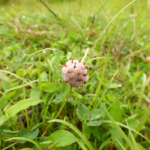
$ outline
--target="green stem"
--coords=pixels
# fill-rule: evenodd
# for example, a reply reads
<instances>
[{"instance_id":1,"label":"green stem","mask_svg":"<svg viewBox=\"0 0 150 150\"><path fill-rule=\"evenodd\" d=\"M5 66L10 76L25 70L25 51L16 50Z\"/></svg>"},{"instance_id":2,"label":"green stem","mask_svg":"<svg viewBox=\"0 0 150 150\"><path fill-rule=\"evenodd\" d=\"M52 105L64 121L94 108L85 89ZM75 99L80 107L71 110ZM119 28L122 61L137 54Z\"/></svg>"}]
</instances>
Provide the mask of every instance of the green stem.
<instances>
[{"instance_id":1,"label":"green stem","mask_svg":"<svg viewBox=\"0 0 150 150\"><path fill-rule=\"evenodd\" d=\"M93 102L91 102L89 107L91 108L91 107L95 101L96 97L98 97L98 93L102 85L102 82L104 77L106 65L105 66L105 61L104 59L104 64L102 72L101 79L99 83L98 87L95 92L95 95L92 101Z\"/></svg>"},{"instance_id":2,"label":"green stem","mask_svg":"<svg viewBox=\"0 0 150 150\"><path fill-rule=\"evenodd\" d=\"M137 105L135 110L135 114L138 113L142 100L142 99L144 92L146 84L146 76L147 75L143 74L143 81L140 94Z\"/></svg>"},{"instance_id":3,"label":"green stem","mask_svg":"<svg viewBox=\"0 0 150 150\"><path fill-rule=\"evenodd\" d=\"M75 100L74 111L73 118L75 118L76 114L76 106L78 97L76 95ZM78 90L77 88L77 92L78 94Z\"/></svg>"},{"instance_id":4,"label":"green stem","mask_svg":"<svg viewBox=\"0 0 150 150\"><path fill-rule=\"evenodd\" d=\"M58 113L57 114L54 118L55 119L57 119L60 114L62 111L69 97L71 90L70 85L68 90L68 88L67 88L65 93L62 99L62 104L61 108L60 108ZM43 134L41 135L44 136L46 134L51 125L51 123L50 123Z\"/></svg>"}]
</instances>

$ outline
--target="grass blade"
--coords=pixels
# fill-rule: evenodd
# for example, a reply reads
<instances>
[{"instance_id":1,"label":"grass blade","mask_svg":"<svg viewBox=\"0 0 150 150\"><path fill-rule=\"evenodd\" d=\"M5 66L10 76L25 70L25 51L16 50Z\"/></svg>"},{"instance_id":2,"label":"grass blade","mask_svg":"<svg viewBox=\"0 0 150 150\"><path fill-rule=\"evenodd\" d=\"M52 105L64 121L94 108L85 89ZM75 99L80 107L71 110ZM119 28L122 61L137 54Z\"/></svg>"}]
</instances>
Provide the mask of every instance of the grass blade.
<instances>
[{"instance_id":1,"label":"grass blade","mask_svg":"<svg viewBox=\"0 0 150 150\"><path fill-rule=\"evenodd\" d=\"M4 142L14 140L24 140L32 143L36 146L38 146L36 147L40 150L42 150L38 144L38 143L31 139L23 137L16 137L8 139Z\"/></svg>"},{"instance_id":2,"label":"grass blade","mask_svg":"<svg viewBox=\"0 0 150 150\"><path fill-rule=\"evenodd\" d=\"M131 148L133 150L134 150L134 147L130 140L122 130L111 116L103 104L102 102L101 104L102 106L106 112L106 114L107 114L109 118L117 129L120 133L121 135Z\"/></svg>"},{"instance_id":3,"label":"grass blade","mask_svg":"<svg viewBox=\"0 0 150 150\"><path fill-rule=\"evenodd\" d=\"M143 81L140 94L137 104L135 111L135 113L138 113L141 103L144 92L146 84L146 74L143 74Z\"/></svg>"}]
</instances>

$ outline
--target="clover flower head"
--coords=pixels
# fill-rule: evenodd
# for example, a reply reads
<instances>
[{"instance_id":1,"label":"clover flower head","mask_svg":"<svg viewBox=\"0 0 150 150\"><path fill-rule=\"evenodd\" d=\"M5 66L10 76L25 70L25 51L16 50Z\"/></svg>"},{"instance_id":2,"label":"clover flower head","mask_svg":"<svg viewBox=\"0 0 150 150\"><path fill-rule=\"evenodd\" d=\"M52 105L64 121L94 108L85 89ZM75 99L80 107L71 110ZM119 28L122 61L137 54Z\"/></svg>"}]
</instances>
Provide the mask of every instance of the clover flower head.
<instances>
[{"instance_id":1,"label":"clover flower head","mask_svg":"<svg viewBox=\"0 0 150 150\"><path fill-rule=\"evenodd\" d=\"M68 83L70 85L75 87L82 86L84 85L82 84L85 84L88 79L88 75L87 66L80 61L71 59L72 60L67 61L66 64L65 63L62 69L62 75L64 79L64 82Z\"/></svg>"}]
</instances>

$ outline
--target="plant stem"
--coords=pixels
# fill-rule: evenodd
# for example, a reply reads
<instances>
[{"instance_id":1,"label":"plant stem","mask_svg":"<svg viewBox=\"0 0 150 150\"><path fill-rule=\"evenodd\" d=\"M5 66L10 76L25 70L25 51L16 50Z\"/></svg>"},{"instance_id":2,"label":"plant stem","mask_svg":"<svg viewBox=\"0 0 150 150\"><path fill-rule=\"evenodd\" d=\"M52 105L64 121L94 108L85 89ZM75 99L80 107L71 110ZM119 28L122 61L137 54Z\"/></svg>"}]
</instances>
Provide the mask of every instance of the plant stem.
<instances>
[{"instance_id":1,"label":"plant stem","mask_svg":"<svg viewBox=\"0 0 150 150\"><path fill-rule=\"evenodd\" d=\"M62 111L69 97L71 90L70 86L69 85L69 90L67 87L65 93L62 99L62 105L59 110L59 111L55 117L54 116L54 120L55 118L56 120ZM51 123L50 123L43 134L42 133L42 137L46 134L51 125Z\"/></svg>"}]
</instances>

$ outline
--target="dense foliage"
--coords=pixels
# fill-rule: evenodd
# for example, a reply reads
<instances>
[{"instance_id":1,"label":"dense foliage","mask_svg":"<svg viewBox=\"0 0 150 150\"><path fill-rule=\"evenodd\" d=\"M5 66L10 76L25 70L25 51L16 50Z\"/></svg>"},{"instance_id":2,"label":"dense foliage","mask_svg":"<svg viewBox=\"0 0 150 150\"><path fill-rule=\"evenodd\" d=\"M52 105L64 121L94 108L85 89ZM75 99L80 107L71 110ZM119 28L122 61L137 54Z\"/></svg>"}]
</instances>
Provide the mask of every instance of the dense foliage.
<instances>
[{"instance_id":1,"label":"dense foliage","mask_svg":"<svg viewBox=\"0 0 150 150\"><path fill-rule=\"evenodd\" d=\"M136 1L128 5L132 1L106 0L99 1L95 0L90 1L80 0L65 1L67 0L53 1L43 0L47 7L44 6L42 2L35 0L30 1L8 0L0 3L0 22L0 148L3 150L9 149L18 150L44 150L48 149L55 150L112 150L119 149L146 150L150 149L150 121L149 117L150 113L150 62L148 58L150 55L150 18L149 20L150 9L147 1ZM88 68L88 74L89 78L83 87L71 87L63 81L62 72L62 68L67 61L72 59L79 60L84 58L84 62Z\"/></svg>"}]
</instances>

